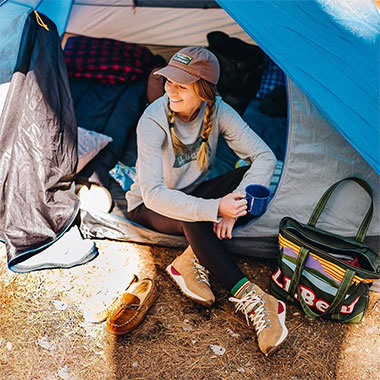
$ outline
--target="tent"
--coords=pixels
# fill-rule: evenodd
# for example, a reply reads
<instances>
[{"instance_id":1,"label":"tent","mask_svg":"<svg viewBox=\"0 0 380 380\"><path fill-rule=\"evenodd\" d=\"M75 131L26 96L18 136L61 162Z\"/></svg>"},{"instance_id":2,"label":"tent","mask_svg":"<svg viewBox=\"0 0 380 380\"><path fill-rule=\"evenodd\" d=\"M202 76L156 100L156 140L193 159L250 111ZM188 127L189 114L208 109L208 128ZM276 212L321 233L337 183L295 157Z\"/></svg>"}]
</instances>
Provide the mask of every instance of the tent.
<instances>
[{"instance_id":1,"label":"tent","mask_svg":"<svg viewBox=\"0 0 380 380\"><path fill-rule=\"evenodd\" d=\"M54 245L64 236L80 213L80 231L87 238L106 238L181 247L186 244L184 239L154 232L114 215L88 209L81 209L72 185L75 176L77 131L65 69L55 40L65 32L152 45L206 45L205 36L209 31L220 30L251 43L255 42L281 67L288 77L288 138L282 174L266 214L235 230L232 240L224 242L233 253L271 259L276 256L276 237L280 219L288 215L306 223L313 208L327 187L338 180L350 176L357 176L366 180L373 189L375 213L367 237L368 243L378 248L380 231L379 192L380 155L379 116L379 42L380 18L373 1L350 0L346 2L327 0L293 1L246 1L242 0L192 1L83 0L79 1L18 0L1 0L0 5L0 86L7 89L0 121L0 239L6 243L9 268L15 271L27 271L22 262ZM336 192L318 223L319 227L347 236L354 236L369 204L368 197L357 185L348 183ZM42 44L32 51L27 46L37 35Z\"/></svg>"}]
</instances>

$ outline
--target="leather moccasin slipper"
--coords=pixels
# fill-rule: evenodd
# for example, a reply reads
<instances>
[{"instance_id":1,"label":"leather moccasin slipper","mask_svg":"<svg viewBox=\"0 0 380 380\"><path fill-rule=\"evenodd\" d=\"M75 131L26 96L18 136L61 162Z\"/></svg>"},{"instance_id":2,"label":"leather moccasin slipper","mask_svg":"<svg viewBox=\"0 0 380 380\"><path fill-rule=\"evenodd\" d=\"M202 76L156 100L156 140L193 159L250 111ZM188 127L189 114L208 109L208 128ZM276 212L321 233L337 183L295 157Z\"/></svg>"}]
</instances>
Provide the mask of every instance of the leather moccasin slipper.
<instances>
[{"instance_id":1,"label":"leather moccasin slipper","mask_svg":"<svg viewBox=\"0 0 380 380\"><path fill-rule=\"evenodd\" d=\"M125 274L125 271L119 271L114 273L105 283L101 285L91 298L87 302L84 309L84 317L87 322L97 323L105 321L106 319L117 303L119 297L127 291L132 284L138 281L137 275L130 273Z\"/></svg>"},{"instance_id":2,"label":"leather moccasin slipper","mask_svg":"<svg viewBox=\"0 0 380 380\"><path fill-rule=\"evenodd\" d=\"M129 289L118 298L118 301L109 315L106 321L106 326L107 330L116 335L121 335L131 331L140 325L149 309L153 304L157 297L158 293L154 280L147 278L145 278L131 285Z\"/></svg>"}]
</instances>

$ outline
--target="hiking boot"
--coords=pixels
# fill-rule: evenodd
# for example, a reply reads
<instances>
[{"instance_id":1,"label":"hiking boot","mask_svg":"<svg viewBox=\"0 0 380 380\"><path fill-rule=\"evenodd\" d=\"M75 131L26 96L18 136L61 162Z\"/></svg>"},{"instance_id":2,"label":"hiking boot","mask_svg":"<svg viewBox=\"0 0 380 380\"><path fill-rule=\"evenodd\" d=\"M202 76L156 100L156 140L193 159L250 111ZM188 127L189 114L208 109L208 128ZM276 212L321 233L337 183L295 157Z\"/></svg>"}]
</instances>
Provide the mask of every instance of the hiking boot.
<instances>
[{"instance_id":1,"label":"hiking boot","mask_svg":"<svg viewBox=\"0 0 380 380\"><path fill-rule=\"evenodd\" d=\"M262 352L267 356L276 351L280 345L285 339L288 333L285 323L285 317L286 311L285 304L272 296L266 293L259 287L248 281L238 292L234 297L230 297L229 300L235 303L235 312L240 311L245 315L248 326L251 321L257 333L259 347Z\"/></svg>"},{"instance_id":2,"label":"hiking boot","mask_svg":"<svg viewBox=\"0 0 380 380\"><path fill-rule=\"evenodd\" d=\"M204 306L210 306L215 302L215 297L211 290L208 275L209 272L200 264L191 247L189 246L186 250L171 263L166 269L167 272L178 286L183 294L194 301Z\"/></svg>"}]
</instances>

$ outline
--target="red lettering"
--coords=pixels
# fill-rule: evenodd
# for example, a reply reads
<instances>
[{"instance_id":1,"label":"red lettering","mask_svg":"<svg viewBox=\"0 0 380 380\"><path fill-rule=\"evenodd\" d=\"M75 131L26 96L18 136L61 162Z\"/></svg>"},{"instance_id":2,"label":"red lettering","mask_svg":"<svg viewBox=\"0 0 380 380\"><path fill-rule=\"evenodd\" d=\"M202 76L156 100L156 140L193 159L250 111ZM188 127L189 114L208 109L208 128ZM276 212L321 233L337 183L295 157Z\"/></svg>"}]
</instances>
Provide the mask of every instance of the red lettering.
<instances>
[{"instance_id":1,"label":"red lettering","mask_svg":"<svg viewBox=\"0 0 380 380\"><path fill-rule=\"evenodd\" d=\"M316 296L314 292L310 289L302 285L299 286L302 298L304 299L305 303L311 307L313 307L316 299Z\"/></svg>"},{"instance_id":2,"label":"red lettering","mask_svg":"<svg viewBox=\"0 0 380 380\"><path fill-rule=\"evenodd\" d=\"M323 313L323 311L324 313L329 306L329 302L328 304L325 300L319 299L318 299L315 304L316 309Z\"/></svg>"},{"instance_id":3,"label":"red lettering","mask_svg":"<svg viewBox=\"0 0 380 380\"><path fill-rule=\"evenodd\" d=\"M279 282L279 278L281 275L281 271L279 267L278 268L276 272L272 274L272 279L275 283L278 286L283 289L284 288L283 284Z\"/></svg>"},{"instance_id":4,"label":"red lettering","mask_svg":"<svg viewBox=\"0 0 380 380\"><path fill-rule=\"evenodd\" d=\"M291 278L290 278L286 276L284 276L284 290L287 292L289 292L290 282L291 284Z\"/></svg>"},{"instance_id":5,"label":"red lettering","mask_svg":"<svg viewBox=\"0 0 380 380\"><path fill-rule=\"evenodd\" d=\"M316 299L316 295L313 290L303 285L299 285L299 289L302 297L305 301L305 303L311 307L315 307L319 311L322 313L326 311L329 306L328 302L322 299ZM291 278L283 275L283 283L280 282L280 278L282 273L279 267L278 267L277 271L272 274L272 279L276 285L287 292L289 292L290 282L291 284ZM347 305L342 305L340 312L344 314L351 314L360 297L358 296L351 304ZM295 300L300 300L297 291L294 295Z\"/></svg>"},{"instance_id":6,"label":"red lettering","mask_svg":"<svg viewBox=\"0 0 380 380\"><path fill-rule=\"evenodd\" d=\"M342 305L342 307L340 312L344 314L350 314L352 313L354 308L360 297L358 296L351 304L347 305Z\"/></svg>"}]
</instances>

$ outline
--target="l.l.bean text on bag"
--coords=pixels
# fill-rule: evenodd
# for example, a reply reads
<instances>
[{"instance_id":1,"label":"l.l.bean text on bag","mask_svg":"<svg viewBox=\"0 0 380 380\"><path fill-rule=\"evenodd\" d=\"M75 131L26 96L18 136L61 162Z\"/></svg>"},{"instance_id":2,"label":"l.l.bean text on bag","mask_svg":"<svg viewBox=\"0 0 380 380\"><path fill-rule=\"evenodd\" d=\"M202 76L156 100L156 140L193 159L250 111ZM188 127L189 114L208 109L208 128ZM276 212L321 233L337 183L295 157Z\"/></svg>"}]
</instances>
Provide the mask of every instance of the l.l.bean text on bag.
<instances>
[{"instance_id":1,"label":"l.l.bean text on bag","mask_svg":"<svg viewBox=\"0 0 380 380\"><path fill-rule=\"evenodd\" d=\"M300 305L307 316L314 319L321 317L336 321L352 323L361 321L368 306L369 285L380 278L380 257L368 247L363 242L372 218L373 210L373 200L371 188L364 180L354 177L349 177L334 184L323 195L313 212L307 224L303 224L289 217L283 218L280 223L279 240L279 260L278 265L271 277L270 290L273 295L288 302ZM355 239L340 236L315 227L316 223L332 193L340 183L348 180L356 182L367 192L371 199L371 205L359 229Z\"/></svg>"}]
</instances>

